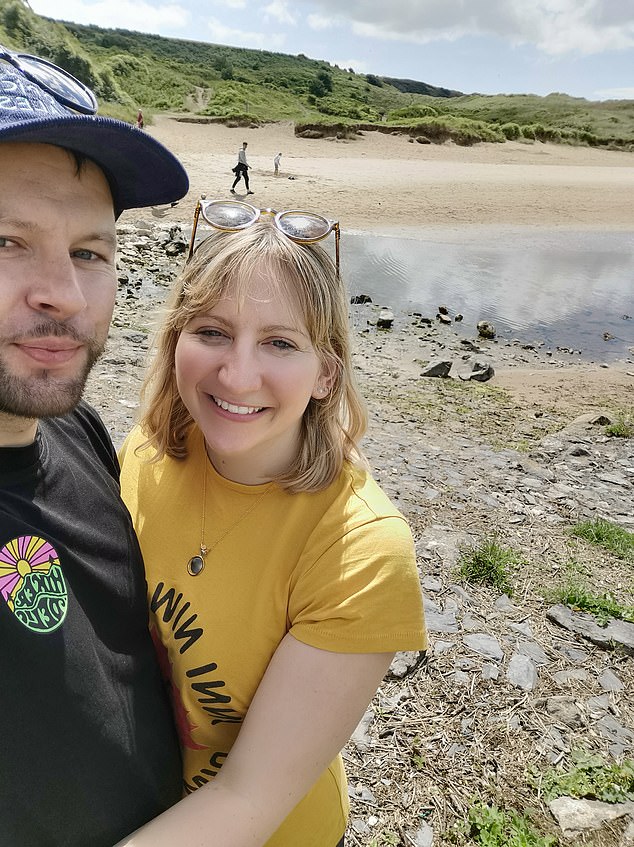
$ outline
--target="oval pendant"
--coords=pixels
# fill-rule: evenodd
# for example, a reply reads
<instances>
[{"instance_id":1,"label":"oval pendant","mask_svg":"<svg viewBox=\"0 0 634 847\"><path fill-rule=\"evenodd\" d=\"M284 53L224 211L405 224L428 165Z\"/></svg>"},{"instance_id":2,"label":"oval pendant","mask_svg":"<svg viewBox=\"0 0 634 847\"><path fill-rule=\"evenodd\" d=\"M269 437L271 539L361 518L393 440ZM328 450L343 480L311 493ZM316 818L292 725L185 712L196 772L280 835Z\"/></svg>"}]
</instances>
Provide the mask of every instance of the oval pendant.
<instances>
[{"instance_id":1,"label":"oval pendant","mask_svg":"<svg viewBox=\"0 0 634 847\"><path fill-rule=\"evenodd\" d=\"M190 559L187 565L187 570L190 575L195 576L199 575L202 571L204 567L204 561L202 557L197 555Z\"/></svg>"}]
</instances>

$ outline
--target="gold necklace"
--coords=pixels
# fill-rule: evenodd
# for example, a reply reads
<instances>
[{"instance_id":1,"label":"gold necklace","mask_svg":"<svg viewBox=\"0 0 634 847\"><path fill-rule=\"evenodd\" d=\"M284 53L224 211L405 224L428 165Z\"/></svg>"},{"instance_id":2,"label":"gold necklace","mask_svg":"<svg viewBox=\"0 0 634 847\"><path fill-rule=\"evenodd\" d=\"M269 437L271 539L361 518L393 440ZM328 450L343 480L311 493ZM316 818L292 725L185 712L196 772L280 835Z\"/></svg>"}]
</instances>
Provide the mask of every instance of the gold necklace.
<instances>
[{"instance_id":1,"label":"gold necklace","mask_svg":"<svg viewBox=\"0 0 634 847\"><path fill-rule=\"evenodd\" d=\"M210 552L232 531L259 505L273 487L273 483L269 484L266 489L238 518L223 534L209 547L205 544L206 495L207 485L207 475L208 471L207 460L205 464L203 479L203 506L201 524L201 541L199 549L199 553L190 558L187 564L187 572L192 576L198 576L204 568L206 556Z\"/></svg>"}]
</instances>

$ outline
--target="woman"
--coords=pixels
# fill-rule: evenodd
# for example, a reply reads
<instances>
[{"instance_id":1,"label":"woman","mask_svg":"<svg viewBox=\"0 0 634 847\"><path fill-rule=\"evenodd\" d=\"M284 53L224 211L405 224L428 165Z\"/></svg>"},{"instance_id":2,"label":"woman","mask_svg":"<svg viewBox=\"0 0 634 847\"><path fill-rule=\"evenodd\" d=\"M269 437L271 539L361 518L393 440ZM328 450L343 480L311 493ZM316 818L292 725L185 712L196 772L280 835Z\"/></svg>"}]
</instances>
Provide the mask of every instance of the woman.
<instances>
[{"instance_id":1,"label":"woman","mask_svg":"<svg viewBox=\"0 0 634 847\"><path fill-rule=\"evenodd\" d=\"M420 591L410 529L365 469L357 445L365 427L365 413L352 374L345 291L330 257L318 245L300 243L302 222L267 219L247 204L205 203L207 207L252 209L254 216L245 230L212 234L195 252L173 294L148 381L146 414L123 448L121 489L133 516L145 558L153 628L171 685L182 745L186 799L124 842L132 847L182 844L221 847L334 847L342 843L347 817L347 790L340 754L398 650L420 650L426 646Z\"/></svg>"}]
</instances>

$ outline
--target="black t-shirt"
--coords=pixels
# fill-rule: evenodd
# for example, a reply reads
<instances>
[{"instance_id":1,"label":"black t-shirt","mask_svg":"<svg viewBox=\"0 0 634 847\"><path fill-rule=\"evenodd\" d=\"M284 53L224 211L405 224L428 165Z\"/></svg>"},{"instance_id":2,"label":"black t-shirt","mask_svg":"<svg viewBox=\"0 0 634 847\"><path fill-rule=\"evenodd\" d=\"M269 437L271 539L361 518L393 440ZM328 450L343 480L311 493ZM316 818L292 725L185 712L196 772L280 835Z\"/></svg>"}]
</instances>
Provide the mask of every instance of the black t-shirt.
<instances>
[{"instance_id":1,"label":"black t-shirt","mask_svg":"<svg viewBox=\"0 0 634 847\"><path fill-rule=\"evenodd\" d=\"M108 435L94 410L84 404L69 415L40 422L35 443L23 448L0 448L0 846L7 847L109 847L178 800L181 795L181 767L176 737L148 629L145 582L141 556L129 516L119 496L117 459Z\"/></svg>"}]
</instances>

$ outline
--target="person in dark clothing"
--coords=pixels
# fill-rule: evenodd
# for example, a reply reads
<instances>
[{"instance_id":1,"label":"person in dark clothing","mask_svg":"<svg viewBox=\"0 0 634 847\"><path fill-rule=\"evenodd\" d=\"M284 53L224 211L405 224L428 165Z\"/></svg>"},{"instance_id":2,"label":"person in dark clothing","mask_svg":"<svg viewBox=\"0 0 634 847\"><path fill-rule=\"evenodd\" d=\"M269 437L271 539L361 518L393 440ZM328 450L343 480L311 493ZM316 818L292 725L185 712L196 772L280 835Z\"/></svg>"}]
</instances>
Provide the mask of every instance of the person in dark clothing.
<instances>
[{"instance_id":1,"label":"person in dark clothing","mask_svg":"<svg viewBox=\"0 0 634 847\"><path fill-rule=\"evenodd\" d=\"M116 291L116 219L122 210L174 201L185 194L189 184L183 167L168 150L127 123L93 116L98 107L92 92L69 74L44 60L0 48L0 555L0 711L3 727L0 761L0 844L15 847L108 847L180 800L181 764L175 730L148 623L143 564L129 515L120 498L118 462L111 440L96 412L81 400L85 379L106 342Z\"/></svg>"},{"instance_id":2,"label":"person in dark clothing","mask_svg":"<svg viewBox=\"0 0 634 847\"><path fill-rule=\"evenodd\" d=\"M235 180L230 190L232 194L236 194L235 189L241 178L244 178L245 185L247 190L246 194L254 194L254 192L250 190L248 171L250 167L247 162L246 156L247 142L245 141L238 153L238 162L234 168L232 169L235 175Z\"/></svg>"}]
</instances>

